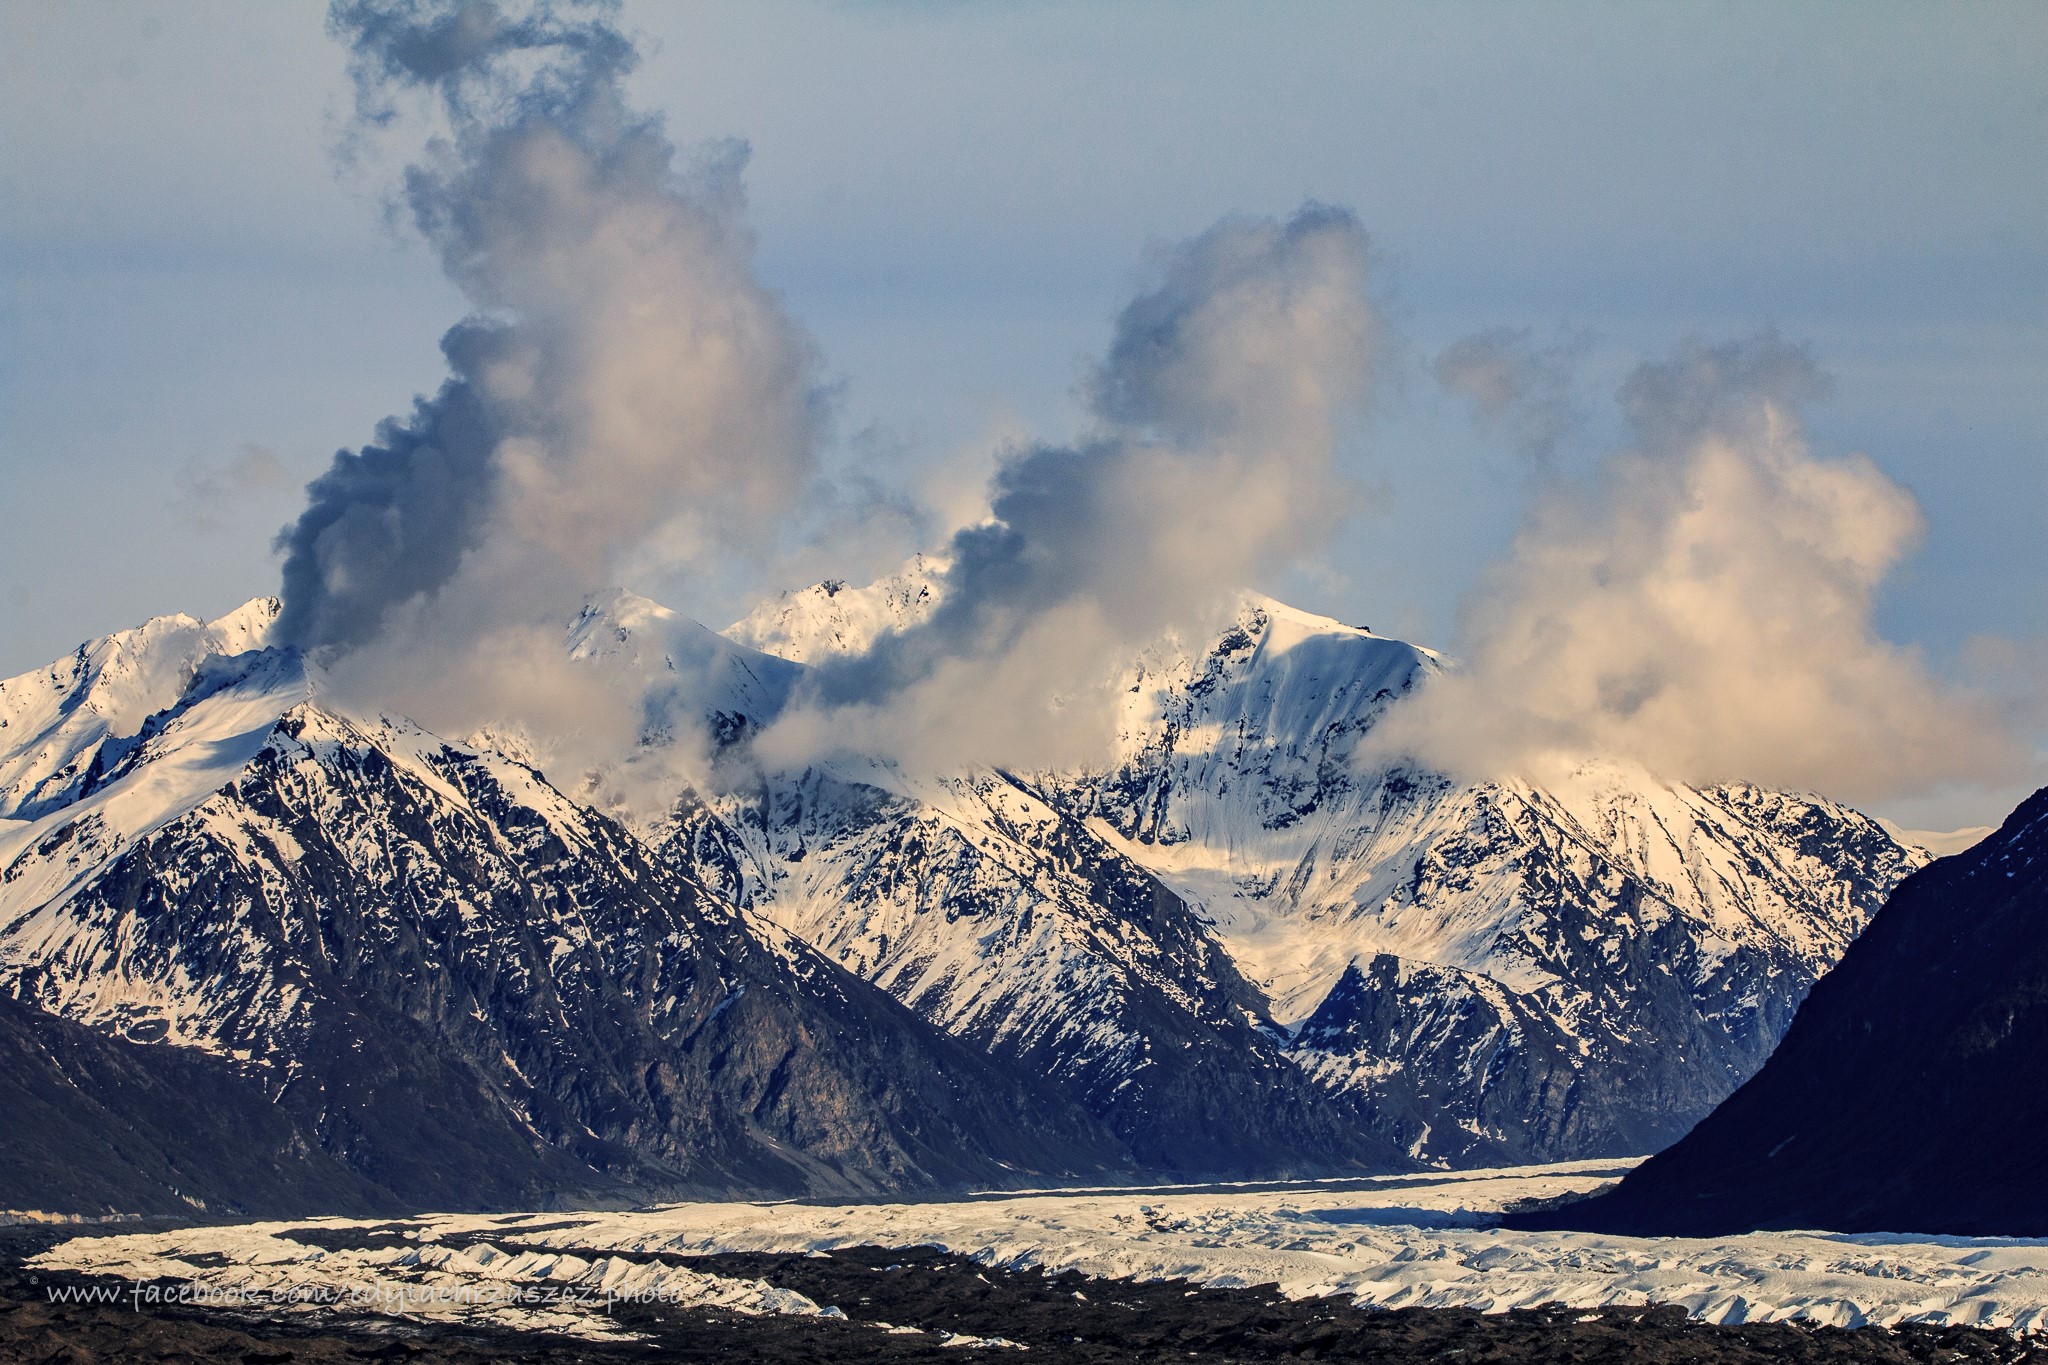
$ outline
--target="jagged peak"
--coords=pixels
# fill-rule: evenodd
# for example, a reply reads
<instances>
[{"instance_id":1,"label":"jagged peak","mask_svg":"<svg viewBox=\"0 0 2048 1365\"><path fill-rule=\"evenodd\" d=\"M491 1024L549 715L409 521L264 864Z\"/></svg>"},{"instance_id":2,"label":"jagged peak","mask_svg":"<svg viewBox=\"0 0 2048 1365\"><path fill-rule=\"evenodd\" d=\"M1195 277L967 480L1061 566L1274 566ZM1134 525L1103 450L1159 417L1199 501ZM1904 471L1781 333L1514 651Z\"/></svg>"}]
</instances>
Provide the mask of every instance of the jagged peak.
<instances>
[{"instance_id":1,"label":"jagged peak","mask_svg":"<svg viewBox=\"0 0 2048 1365\"><path fill-rule=\"evenodd\" d=\"M221 642L220 653L230 654L268 647L276 643L271 637L271 633L282 611L282 600L272 595L255 597L208 623L207 630Z\"/></svg>"},{"instance_id":2,"label":"jagged peak","mask_svg":"<svg viewBox=\"0 0 2048 1365\"><path fill-rule=\"evenodd\" d=\"M921 620L940 602L950 561L943 556L919 553L892 573L860 587L849 586L846 580L829 578L803 588L786 590L764 601L724 631L726 637L746 646L793 662L808 663L833 655L863 652L881 635L900 630Z\"/></svg>"}]
</instances>

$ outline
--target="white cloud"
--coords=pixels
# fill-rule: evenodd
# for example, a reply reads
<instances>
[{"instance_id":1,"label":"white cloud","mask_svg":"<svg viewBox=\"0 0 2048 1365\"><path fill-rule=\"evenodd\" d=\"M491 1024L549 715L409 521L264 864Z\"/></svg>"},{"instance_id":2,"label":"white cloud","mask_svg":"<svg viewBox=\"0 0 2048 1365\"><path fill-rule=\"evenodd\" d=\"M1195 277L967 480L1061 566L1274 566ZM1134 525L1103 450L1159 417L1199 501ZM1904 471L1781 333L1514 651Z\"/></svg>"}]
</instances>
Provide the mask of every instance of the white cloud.
<instances>
[{"instance_id":1,"label":"white cloud","mask_svg":"<svg viewBox=\"0 0 2048 1365\"><path fill-rule=\"evenodd\" d=\"M1505 560L1489 573L1465 606L1460 667L1392 717L1376 752L1401 751L1468 776L1520 773L1540 779L1594 757L1632 758L1665 777L1701 782L1738 779L1870 802L1946 781L1995 782L2012 776L2022 754L1994 706L1936 681L1917 653L1883 639L1873 621L1879 585L1922 534L1916 502L1864 455L1824 458L1811 448L1799 407L1825 386L1805 352L1768 335L1722 346L1687 345L1669 362L1641 366L1620 394L1636 439L1604 464L1594 484L1547 489Z\"/></svg>"}]
</instances>

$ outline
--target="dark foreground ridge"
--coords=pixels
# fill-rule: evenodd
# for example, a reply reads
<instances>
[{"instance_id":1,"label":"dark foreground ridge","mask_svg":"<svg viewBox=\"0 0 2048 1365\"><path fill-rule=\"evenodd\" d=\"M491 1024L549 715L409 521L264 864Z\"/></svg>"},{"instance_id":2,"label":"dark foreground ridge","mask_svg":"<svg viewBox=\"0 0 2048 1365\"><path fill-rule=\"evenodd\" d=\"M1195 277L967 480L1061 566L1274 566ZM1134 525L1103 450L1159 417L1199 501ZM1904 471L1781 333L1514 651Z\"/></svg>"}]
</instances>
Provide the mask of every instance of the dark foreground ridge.
<instances>
[{"instance_id":1,"label":"dark foreground ridge","mask_svg":"<svg viewBox=\"0 0 2048 1365\"><path fill-rule=\"evenodd\" d=\"M1998 832L1963 854L1937 861L1902 883L1835 970L1817 984L1767 1065L1680 1142L1639 1166L1610 1194L1506 1220L1513 1227L1707 1237L1760 1229L1811 1228L1993 1236L2048 1237L2048 956L2048 788L2024 801Z\"/></svg>"},{"instance_id":2,"label":"dark foreground ridge","mask_svg":"<svg viewBox=\"0 0 2048 1365\"><path fill-rule=\"evenodd\" d=\"M21 1258L71 1233L42 1228L5 1230L0 1245L0 1362L239 1362L243 1365L383 1361L454 1365L517 1361L610 1364L614 1362L1015 1362L1019 1365L1107 1365L1111 1362L1429 1361L1726 1362L2048 1362L2048 1348L1999 1333L1960 1327L1844 1330L1787 1323L1721 1327L1690 1321L1679 1308L1540 1309L1488 1315L1466 1310L1359 1311L1340 1299L1290 1301L1265 1288L1198 1289L1180 1281L1136 1282L996 1270L931 1249L854 1248L827 1256L733 1255L678 1258L700 1272L766 1280L844 1310L847 1321L747 1316L716 1310L622 1303L614 1319L646 1337L633 1343L599 1343L553 1336L357 1319L241 1319L217 1310L51 1302L50 1287L91 1283L85 1276L27 1272ZM942 1333L1007 1340L1023 1347L945 1345ZM877 1323L923 1328L920 1334L888 1335Z\"/></svg>"}]
</instances>

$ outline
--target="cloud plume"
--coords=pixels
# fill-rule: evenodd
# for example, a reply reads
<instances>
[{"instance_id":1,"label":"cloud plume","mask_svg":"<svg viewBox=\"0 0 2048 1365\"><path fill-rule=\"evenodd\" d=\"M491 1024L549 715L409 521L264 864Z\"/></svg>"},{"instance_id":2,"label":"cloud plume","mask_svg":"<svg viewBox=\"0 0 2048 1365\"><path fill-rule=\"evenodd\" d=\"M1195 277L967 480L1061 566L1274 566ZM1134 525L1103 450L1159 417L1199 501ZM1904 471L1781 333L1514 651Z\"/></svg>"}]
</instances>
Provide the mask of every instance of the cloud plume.
<instances>
[{"instance_id":1,"label":"cloud plume","mask_svg":"<svg viewBox=\"0 0 2048 1365\"><path fill-rule=\"evenodd\" d=\"M1872 623L1878 585L1920 536L1922 521L1914 499L1862 455L1826 459L1812 451L1800 412L1826 385L1807 353L1768 333L1723 345L1687 344L1668 360L1638 367L1618 395L1634 439L1604 464L1595 486L1547 489L1511 551L1467 603L1461 666L1391 718L1377 744L1474 777L1515 773L1546 781L1590 758L1629 758L1666 777L1695 781L1744 780L1868 801L1913 791L1939 780L1996 780L2009 772L2017 751L1990 709L1934 681L1916 654L1885 641Z\"/></svg>"},{"instance_id":2,"label":"cloud plume","mask_svg":"<svg viewBox=\"0 0 2048 1365\"><path fill-rule=\"evenodd\" d=\"M379 426L374 443L337 453L296 522L281 533L285 638L330 656L373 644L397 650L429 619L438 633L482 637L499 626L573 608L585 592L628 576L681 570L750 552L814 478L819 406L815 347L754 275L740 182L745 148L724 143L685 157L668 141L659 119L631 109L622 87L638 56L603 4L335 0L329 27L351 50L361 137L412 126L401 114L417 108L440 129L404 176L403 205L473 309L442 341L450 375L435 394Z\"/></svg>"},{"instance_id":3,"label":"cloud plume","mask_svg":"<svg viewBox=\"0 0 2048 1365\"><path fill-rule=\"evenodd\" d=\"M989 487L989 518L952 536L939 607L918 626L882 638L868 653L820 668L812 705L784 723L780 742L792 753L824 740L916 755L928 762L1068 760L1103 737L1109 714L1101 689L1120 654L1221 611L1240 589L1321 548L1351 506L1351 489L1336 467L1343 419L1367 399L1379 326L1369 295L1367 238L1349 211L1309 204L1287 220L1228 219L1165 256L1156 283L1118 316L1107 354L1084 386L1093 427L1080 443L1016 448L1000 461Z\"/></svg>"}]
</instances>

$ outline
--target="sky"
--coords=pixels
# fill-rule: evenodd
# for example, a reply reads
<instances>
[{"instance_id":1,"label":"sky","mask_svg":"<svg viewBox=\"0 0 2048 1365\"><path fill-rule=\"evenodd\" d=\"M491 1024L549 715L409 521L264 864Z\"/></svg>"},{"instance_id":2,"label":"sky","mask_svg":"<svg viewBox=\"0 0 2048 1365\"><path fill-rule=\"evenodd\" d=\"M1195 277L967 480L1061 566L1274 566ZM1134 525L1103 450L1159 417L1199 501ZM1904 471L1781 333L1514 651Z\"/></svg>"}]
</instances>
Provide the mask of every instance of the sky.
<instances>
[{"instance_id":1,"label":"sky","mask_svg":"<svg viewBox=\"0 0 2048 1365\"><path fill-rule=\"evenodd\" d=\"M1362 507L1316 559L1261 587L1301 606L1435 645L1457 640L1544 480L1595 477L1625 429L1614 394L1642 361L1769 328L1808 351L1833 382L1806 411L1816 451L1864 454L1917 501L1925 531L1877 589L1876 628L1944 679L2045 656L2048 598L2048 10L2036 4L856 4L627 4L623 21L649 52L630 89L680 143L741 137L759 276L815 339L833 386L826 461L887 472L940 501L973 484L1001 440L1070 440L1088 415L1083 382L1123 307L1170 248L1232 214L1284 218L1308 200L1350 208L1370 239L1377 304L1387 326L1371 415L1343 452ZM47 663L85 638L172 610L214 615L279 582L271 538L301 507L300 484L443 378L438 341L467 305L387 199L397 161L345 156L349 80L316 3L5 3L0 14L0 676ZM1462 337L1517 328L1569 361L1571 424L1539 460L1436 382L1432 361ZM630 584L717 626L771 585L738 578ZM1994 820L2007 789L1900 797L1885 812L1920 828ZM857 579L885 565L814 566Z\"/></svg>"}]
</instances>

